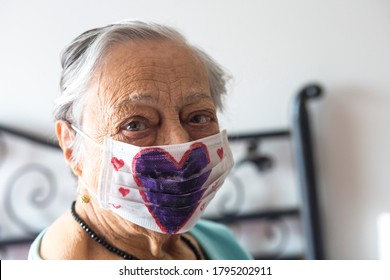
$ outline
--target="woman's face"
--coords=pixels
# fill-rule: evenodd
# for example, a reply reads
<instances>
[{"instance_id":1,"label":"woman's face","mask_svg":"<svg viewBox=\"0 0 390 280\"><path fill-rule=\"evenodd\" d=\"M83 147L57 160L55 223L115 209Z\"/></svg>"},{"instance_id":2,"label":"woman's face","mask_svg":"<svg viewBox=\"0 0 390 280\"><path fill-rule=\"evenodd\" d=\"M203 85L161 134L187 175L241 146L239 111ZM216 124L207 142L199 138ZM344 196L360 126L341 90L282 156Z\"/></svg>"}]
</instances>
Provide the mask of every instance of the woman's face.
<instances>
[{"instance_id":1,"label":"woman's face","mask_svg":"<svg viewBox=\"0 0 390 280\"><path fill-rule=\"evenodd\" d=\"M216 111L211 95L206 71L203 65L189 48L167 41L143 41L145 42L123 44L113 47L97 72L89 89L85 110L83 114L82 127L85 132L98 142L102 143L105 136L111 136L116 140L139 146L165 145L182 143L198 139L218 133L219 129ZM95 147L87 141L83 152L82 163L84 171L93 177L97 177L98 168Z\"/></svg>"}]
</instances>

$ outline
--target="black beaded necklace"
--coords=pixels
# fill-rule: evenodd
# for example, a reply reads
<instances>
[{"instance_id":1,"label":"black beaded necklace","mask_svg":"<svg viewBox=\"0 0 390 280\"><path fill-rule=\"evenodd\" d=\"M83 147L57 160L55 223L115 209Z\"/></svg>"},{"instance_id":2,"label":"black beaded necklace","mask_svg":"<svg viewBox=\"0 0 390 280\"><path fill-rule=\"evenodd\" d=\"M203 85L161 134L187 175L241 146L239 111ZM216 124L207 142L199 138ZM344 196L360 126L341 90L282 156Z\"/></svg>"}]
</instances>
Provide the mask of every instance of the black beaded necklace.
<instances>
[{"instance_id":1,"label":"black beaded necklace","mask_svg":"<svg viewBox=\"0 0 390 280\"><path fill-rule=\"evenodd\" d=\"M76 222L78 222L82 228L86 231L91 238L111 252L114 253L124 259L129 260L138 260L140 259L128 253L117 248L106 241L97 235L75 211L75 206L76 202L75 200L72 204L71 209L71 213ZM197 260L201 260L202 258L200 253L193 243L192 244L191 240L182 235L180 237L182 241L184 241L188 247L192 250L195 255Z\"/></svg>"}]
</instances>

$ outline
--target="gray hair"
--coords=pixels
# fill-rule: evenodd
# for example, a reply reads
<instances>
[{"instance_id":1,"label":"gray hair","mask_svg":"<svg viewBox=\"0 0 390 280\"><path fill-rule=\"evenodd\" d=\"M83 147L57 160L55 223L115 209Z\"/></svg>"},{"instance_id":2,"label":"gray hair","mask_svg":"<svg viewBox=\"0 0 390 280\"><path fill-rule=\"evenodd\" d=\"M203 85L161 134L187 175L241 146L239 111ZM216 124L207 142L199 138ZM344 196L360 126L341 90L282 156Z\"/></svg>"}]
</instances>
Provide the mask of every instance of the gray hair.
<instances>
[{"instance_id":1,"label":"gray hair","mask_svg":"<svg viewBox=\"0 0 390 280\"><path fill-rule=\"evenodd\" d=\"M208 76L211 94L215 105L221 112L223 109L223 97L226 93L226 86L229 76L222 68L221 66L202 50L188 43L184 36L176 30L170 27L154 23L128 20L89 30L76 37L70 44L66 46L63 52L61 61L62 71L60 82L60 86L61 96L55 101L54 114L55 120L65 120L77 126L81 126L83 107L85 103L87 89L95 71L109 51L112 46L130 41L151 40L170 40L187 46L194 51L205 67ZM79 153L81 142L81 137L76 136L73 146L73 163L79 163Z\"/></svg>"}]
</instances>

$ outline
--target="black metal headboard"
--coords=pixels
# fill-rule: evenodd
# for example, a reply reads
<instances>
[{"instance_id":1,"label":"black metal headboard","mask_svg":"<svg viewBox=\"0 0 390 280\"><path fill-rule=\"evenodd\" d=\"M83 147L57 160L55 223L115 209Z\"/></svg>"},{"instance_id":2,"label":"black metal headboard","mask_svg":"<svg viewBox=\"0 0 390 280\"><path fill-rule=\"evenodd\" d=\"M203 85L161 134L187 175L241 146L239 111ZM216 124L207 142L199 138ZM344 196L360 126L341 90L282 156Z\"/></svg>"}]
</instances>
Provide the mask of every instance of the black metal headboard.
<instances>
[{"instance_id":1,"label":"black metal headboard","mask_svg":"<svg viewBox=\"0 0 390 280\"><path fill-rule=\"evenodd\" d=\"M69 201L75 191L73 178L63 159L61 150L56 142L50 139L45 139L0 124L0 208L0 258L16 258L10 252L20 247L27 247L41 230L51 222L69 205Z\"/></svg>"}]
</instances>

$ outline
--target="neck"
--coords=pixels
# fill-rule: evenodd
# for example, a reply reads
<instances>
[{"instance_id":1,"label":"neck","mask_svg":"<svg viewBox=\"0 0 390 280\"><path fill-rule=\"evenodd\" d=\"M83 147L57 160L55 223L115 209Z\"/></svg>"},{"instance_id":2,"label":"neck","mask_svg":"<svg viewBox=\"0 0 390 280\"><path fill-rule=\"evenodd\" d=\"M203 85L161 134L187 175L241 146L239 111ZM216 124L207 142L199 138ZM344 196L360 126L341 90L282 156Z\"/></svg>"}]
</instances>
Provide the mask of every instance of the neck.
<instances>
[{"instance_id":1,"label":"neck","mask_svg":"<svg viewBox=\"0 0 390 280\"><path fill-rule=\"evenodd\" d=\"M101 237L114 246L135 256L140 259L194 259L193 253L180 239L179 235L162 234L154 231L148 230L123 219L110 211L101 210L94 198L88 203L76 203L76 211L80 217L84 219L87 224ZM97 242L94 246L100 246Z\"/></svg>"}]
</instances>

